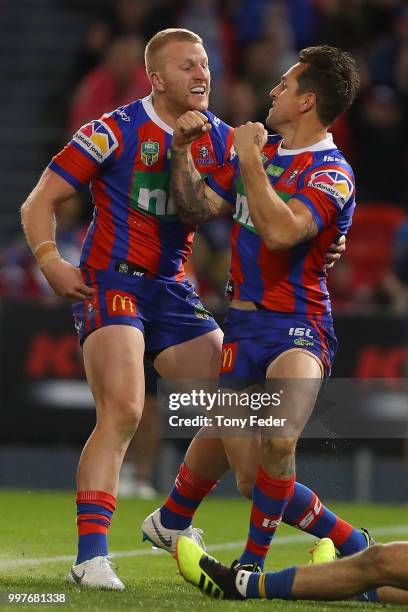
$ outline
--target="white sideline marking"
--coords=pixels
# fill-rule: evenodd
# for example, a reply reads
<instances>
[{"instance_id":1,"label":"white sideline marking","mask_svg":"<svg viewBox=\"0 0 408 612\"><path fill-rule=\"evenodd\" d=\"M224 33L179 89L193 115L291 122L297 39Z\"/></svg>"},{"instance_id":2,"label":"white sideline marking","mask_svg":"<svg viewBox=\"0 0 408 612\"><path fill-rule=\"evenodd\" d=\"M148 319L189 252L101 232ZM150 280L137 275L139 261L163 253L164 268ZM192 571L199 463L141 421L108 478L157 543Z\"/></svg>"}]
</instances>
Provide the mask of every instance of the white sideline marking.
<instances>
[{"instance_id":1,"label":"white sideline marking","mask_svg":"<svg viewBox=\"0 0 408 612\"><path fill-rule=\"evenodd\" d=\"M4 559L0 560L0 570L8 569L13 567L36 566L49 563L66 562L72 562L75 555L59 555L61 556L47 557L32 559L27 558L17 559ZM165 551L161 549L146 548L148 549L137 549L125 551L113 552L110 556L114 558L124 558L165 554L169 554ZM408 524L385 527L370 528L370 532L374 536L385 536L391 534L399 535L408 534ZM294 536L278 536L273 543L273 547L281 545L301 543L309 541L315 537L306 533L302 533ZM221 550L227 550L242 547L246 544L244 540L208 545L207 552L215 552Z\"/></svg>"}]
</instances>

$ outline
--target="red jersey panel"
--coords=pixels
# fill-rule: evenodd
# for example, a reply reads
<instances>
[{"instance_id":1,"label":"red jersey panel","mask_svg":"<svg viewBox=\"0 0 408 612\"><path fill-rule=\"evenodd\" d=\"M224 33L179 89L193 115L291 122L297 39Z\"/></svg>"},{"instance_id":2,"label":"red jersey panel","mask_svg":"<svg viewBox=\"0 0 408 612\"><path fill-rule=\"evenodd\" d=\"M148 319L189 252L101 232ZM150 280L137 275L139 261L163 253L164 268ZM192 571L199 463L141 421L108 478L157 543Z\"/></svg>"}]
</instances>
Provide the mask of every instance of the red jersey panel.
<instances>
[{"instance_id":1,"label":"red jersey panel","mask_svg":"<svg viewBox=\"0 0 408 612\"><path fill-rule=\"evenodd\" d=\"M80 128L64 149L53 158L49 167L77 189L89 182L94 204L94 214L83 245L80 266L95 269L113 269L121 262L125 261L143 268L151 274L167 280L178 280L184 277L184 263L190 253L194 233L192 228L185 225L179 219L174 202L170 194L170 144L173 130L156 115L150 96L122 107ZM208 111L208 116L213 129L195 142L192 151L197 169L204 174L214 169L225 161L230 154L233 130Z\"/></svg>"},{"instance_id":2,"label":"red jersey panel","mask_svg":"<svg viewBox=\"0 0 408 612\"><path fill-rule=\"evenodd\" d=\"M296 198L309 208L319 229L318 235L313 239L283 251L269 251L259 236L251 219L244 187L240 174L238 158L233 150L228 161L208 176L207 180L210 187L226 200L235 205L234 222L231 244L232 248L231 283L234 297L245 300L252 300L273 311L315 315L328 313L331 309L324 268L324 258L330 244L340 236L347 233L355 206L355 187L352 169L334 144L331 136L306 149L284 150L280 136L270 136L262 154L264 168L273 187L284 201L290 206L290 198Z\"/></svg>"}]
</instances>

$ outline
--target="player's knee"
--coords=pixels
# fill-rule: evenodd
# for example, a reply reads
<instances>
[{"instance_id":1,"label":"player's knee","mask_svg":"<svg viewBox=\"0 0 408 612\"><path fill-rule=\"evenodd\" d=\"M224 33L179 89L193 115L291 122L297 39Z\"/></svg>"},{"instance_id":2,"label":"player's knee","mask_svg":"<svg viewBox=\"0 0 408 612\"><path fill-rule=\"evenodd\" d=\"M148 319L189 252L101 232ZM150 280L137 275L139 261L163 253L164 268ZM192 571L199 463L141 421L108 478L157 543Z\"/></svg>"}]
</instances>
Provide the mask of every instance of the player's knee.
<instances>
[{"instance_id":1,"label":"player's knee","mask_svg":"<svg viewBox=\"0 0 408 612\"><path fill-rule=\"evenodd\" d=\"M395 572L395 568L398 563L399 556L398 553L399 543L390 543L388 544L377 544L368 550L375 550L375 557L373 561L378 567L380 576L384 579L384 583L386 583L387 579L392 579Z\"/></svg>"},{"instance_id":2,"label":"player's knee","mask_svg":"<svg viewBox=\"0 0 408 612\"><path fill-rule=\"evenodd\" d=\"M115 400L111 401L104 411L104 416L101 420L106 422L118 432L127 437L131 438L136 431L142 415L142 405L137 400L125 398L116 398Z\"/></svg>"},{"instance_id":3,"label":"player's knee","mask_svg":"<svg viewBox=\"0 0 408 612\"><path fill-rule=\"evenodd\" d=\"M119 402L117 408L118 424L133 434L136 430L141 419L142 412L142 408L138 402L133 400L123 400Z\"/></svg>"},{"instance_id":4,"label":"player's knee","mask_svg":"<svg viewBox=\"0 0 408 612\"><path fill-rule=\"evenodd\" d=\"M261 444L263 453L267 453L269 456L273 456L279 459L293 454L296 448L297 438L276 438L268 437L266 438L262 438Z\"/></svg>"},{"instance_id":5,"label":"player's knee","mask_svg":"<svg viewBox=\"0 0 408 612\"><path fill-rule=\"evenodd\" d=\"M368 573L372 574L373 572L382 580L389 572L389 552L387 552L387 546L382 544L376 544L365 550L360 559L364 566L364 573L368 574Z\"/></svg>"}]
</instances>

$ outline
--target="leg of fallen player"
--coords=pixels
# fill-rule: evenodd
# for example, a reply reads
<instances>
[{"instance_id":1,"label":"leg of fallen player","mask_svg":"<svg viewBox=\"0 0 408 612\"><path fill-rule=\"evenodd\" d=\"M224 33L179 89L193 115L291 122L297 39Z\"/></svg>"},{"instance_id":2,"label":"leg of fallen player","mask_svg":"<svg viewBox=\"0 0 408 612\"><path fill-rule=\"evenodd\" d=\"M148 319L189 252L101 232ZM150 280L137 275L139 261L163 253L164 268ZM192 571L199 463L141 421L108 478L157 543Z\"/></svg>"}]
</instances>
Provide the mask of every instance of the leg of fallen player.
<instances>
[{"instance_id":1,"label":"leg of fallen player","mask_svg":"<svg viewBox=\"0 0 408 612\"><path fill-rule=\"evenodd\" d=\"M352 598L359 594L379 588L378 596L380 601L384 603L406 603L408 599L408 591L400 589L408 589L408 542L399 542L382 545L376 545L358 554L334 562L321 565L312 565L297 568L290 593L288 599L336 600ZM273 598L273 585L268 586L268 576L275 576L274 583L281 572L265 574L264 586L266 598Z\"/></svg>"},{"instance_id":2,"label":"leg of fallen player","mask_svg":"<svg viewBox=\"0 0 408 612\"><path fill-rule=\"evenodd\" d=\"M327 563L287 568L279 571L262 573L244 570L235 565L229 568L220 563L205 553L190 539L182 537L178 540L176 558L180 572L185 579L211 597L219 599L272 599L295 600L322 600L333 601L353 599L366 602L395 603L408 603L408 542L397 542L381 545L375 545L355 555Z\"/></svg>"}]
</instances>

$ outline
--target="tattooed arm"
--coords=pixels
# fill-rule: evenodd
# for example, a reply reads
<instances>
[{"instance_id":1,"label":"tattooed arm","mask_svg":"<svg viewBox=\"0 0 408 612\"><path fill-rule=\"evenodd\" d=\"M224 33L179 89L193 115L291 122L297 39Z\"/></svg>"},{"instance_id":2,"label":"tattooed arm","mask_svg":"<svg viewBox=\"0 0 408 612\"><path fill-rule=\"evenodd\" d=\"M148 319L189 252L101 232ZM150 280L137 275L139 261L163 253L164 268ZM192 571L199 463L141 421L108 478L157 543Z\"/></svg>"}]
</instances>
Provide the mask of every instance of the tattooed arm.
<instances>
[{"instance_id":1,"label":"tattooed arm","mask_svg":"<svg viewBox=\"0 0 408 612\"><path fill-rule=\"evenodd\" d=\"M190 149L191 142L210 130L211 126L206 116L196 111L189 111L180 117L176 124L171 145L171 190L182 222L188 225L197 225L203 223L213 217L225 214L231 211L231 206L217 194L205 183L200 174L195 168Z\"/></svg>"}]
</instances>

